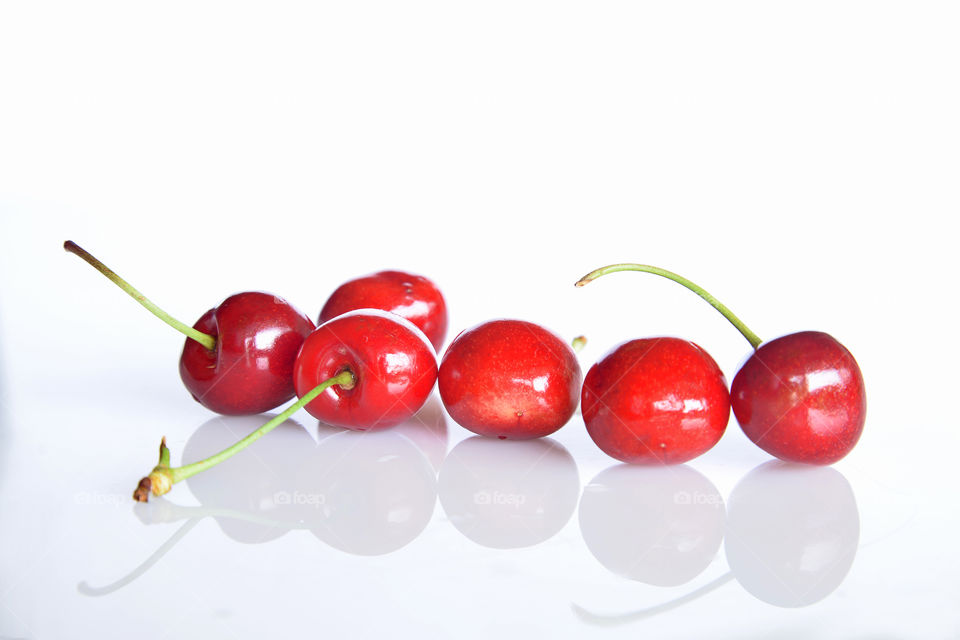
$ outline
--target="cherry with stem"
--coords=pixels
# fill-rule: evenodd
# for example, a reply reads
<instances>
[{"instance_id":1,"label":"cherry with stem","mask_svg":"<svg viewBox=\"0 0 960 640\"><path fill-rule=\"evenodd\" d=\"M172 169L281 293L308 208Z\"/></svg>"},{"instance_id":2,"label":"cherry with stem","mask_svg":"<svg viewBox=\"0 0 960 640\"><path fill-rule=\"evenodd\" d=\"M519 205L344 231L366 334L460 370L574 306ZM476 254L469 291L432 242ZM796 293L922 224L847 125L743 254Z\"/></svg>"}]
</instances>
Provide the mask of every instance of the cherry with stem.
<instances>
[{"instance_id":1,"label":"cherry with stem","mask_svg":"<svg viewBox=\"0 0 960 640\"><path fill-rule=\"evenodd\" d=\"M80 257L167 324L187 336L179 362L181 380L194 399L215 412L228 415L252 415L275 408L295 396L293 373L294 361L304 340L315 328L310 319L282 298L265 292L247 291L229 296L216 307L209 310L191 327L172 317L99 260L71 240L63 244L65 250Z\"/></svg>"},{"instance_id":2,"label":"cherry with stem","mask_svg":"<svg viewBox=\"0 0 960 640\"><path fill-rule=\"evenodd\" d=\"M412 323L397 315L378 310L363 310L346 313L323 324L308 336L296 358L293 377L300 398L281 413L235 444L201 461L175 468L170 466L170 453L165 441L161 441L159 461L150 474L141 480L134 494L135 501L146 501L150 493L162 495L168 492L173 484L208 469L239 452L282 423L301 408L329 424L362 431L391 428L407 420L424 405L437 379L436 355L426 336Z\"/></svg>"},{"instance_id":3,"label":"cherry with stem","mask_svg":"<svg viewBox=\"0 0 960 640\"><path fill-rule=\"evenodd\" d=\"M852 354L838 341L828 334L816 331L806 331L790 334L764 342L724 305L701 287L671 271L644 264L622 263L603 267L590 272L575 283L579 288L606 274L623 271L636 271L654 274L677 282L700 296L721 313L750 343L754 351L737 373L731 386L731 405L740 426L749 439L769 453L783 460L812 464L832 464L847 455L858 441L863 429L866 413L866 397L862 373Z\"/></svg>"}]
</instances>

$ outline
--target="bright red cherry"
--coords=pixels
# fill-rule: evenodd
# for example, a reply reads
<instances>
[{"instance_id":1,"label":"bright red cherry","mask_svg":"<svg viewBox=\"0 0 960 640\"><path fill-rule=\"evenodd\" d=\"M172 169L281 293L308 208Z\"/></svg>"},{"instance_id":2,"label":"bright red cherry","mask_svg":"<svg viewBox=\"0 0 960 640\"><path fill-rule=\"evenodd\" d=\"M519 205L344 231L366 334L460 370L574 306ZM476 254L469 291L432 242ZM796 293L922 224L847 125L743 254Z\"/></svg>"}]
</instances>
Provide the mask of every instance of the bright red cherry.
<instances>
[{"instance_id":1,"label":"bright red cherry","mask_svg":"<svg viewBox=\"0 0 960 640\"><path fill-rule=\"evenodd\" d=\"M229 297L217 307L207 311L192 328L170 316L96 258L71 241L66 241L63 249L80 257L117 285L160 319L187 336L180 362L181 378L190 393L199 403L218 413L234 415L256 414L277 407L294 396L292 376L294 360L304 339L314 328L312 321L282 298L262 292L244 292Z\"/></svg>"},{"instance_id":2,"label":"bright red cherry","mask_svg":"<svg viewBox=\"0 0 960 640\"><path fill-rule=\"evenodd\" d=\"M865 422L866 402L864 383L859 367L850 352L835 339L826 333L807 331L784 336L760 345L734 377L731 389L733 410L741 427L748 438L769 453L783 460L812 464L831 464L841 459L854 447L860 436Z\"/></svg>"},{"instance_id":3,"label":"bright red cherry","mask_svg":"<svg viewBox=\"0 0 960 640\"><path fill-rule=\"evenodd\" d=\"M281 298L262 292L243 292L228 297L217 307L206 312L195 324L194 329L215 337L216 343L212 351L189 337L185 342L179 365L181 379L194 398L204 406L221 414L234 415L256 414L272 409L294 397L293 371L295 359L305 338L313 331L314 325L308 317Z\"/></svg>"},{"instance_id":4,"label":"bright red cherry","mask_svg":"<svg viewBox=\"0 0 960 640\"><path fill-rule=\"evenodd\" d=\"M441 397L450 416L460 425L480 435L505 439L528 439L549 435L565 425L576 409L582 376L580 367L572 348L553 333L536 324L518 320L493 320L463 331L448 347L441 362L438 381Z\"/></svg>"},{"instance_id":5,"label":"bright red cherry","mask_svg":"<svg viewBox=\"0 0 960 640\"><path fill-rule=\"evenodd\" d=\"M321 324L344 313L360 309L379 309L393 313L409 320L424 332L438 353L442 346L447 331L448 319L445 301L440 291L434 283L425 277L399 271L387 270L361 277L344 283L333 292L321 310L319 320Z\"/></svg>"},{"instance_id":6,"label":"bright red cherry","mask_svg":"<svg viewBox=\"0 0 960 640\"><path fill-rule=\"evenodd\" d=\"M163 495L176 483L202 472L230 458L280 425L301 408L307 406L311 414L327 423L356 430L379 430L395 425L413 416L425 403L436 380L437 370L436 356L429 342L420 330L404 318L379 310L361 310L342 315L318 327L304 342L296 361L293 376L299 399L274 418L231 446L202 460L178 467L171 467L169 449L161 442L159 460L149 475L141 479L133 495L136 501L146 502L150 494Z\"/></svg>"},{"instance_id":7,"label":"bright red cherry","mask_svg":"<svg viewBox=\"0 0 960 640\"><path fill-rule=\"evenodd\" d=\"M679 283L701 296L733 324L756 350L735 375L731 390L733 410L745 434L762 449L783 460L812 464L832 464L847 455L857 443L865 424L866 396L862 373L851 352L827 333L808 331L791 334L765 343L725 306L699 286L677 274L652 266L628 263L612 265L595 270L576 283L581 286L605 274L620 271L638 271L656 274Z\"/></svg>"},{"instance_id":8,"label":"bright red cherry","mask_svg":"<svg viewBox=\"0 0 960 640\"><path fill-rule=\"evenodd\" d=\"M730 414L729 396L723 373L709 354L694 343L677 338L660 337L628 341L614 348L589 370L583 385L581 407L588 433L601 450L620 461L631 463L680 463L693 459L713 447L724 433Z\"/></svg>"},{"instance_id":9,"label":"bright red cherry","mask_svg":"<svg viewBox=\"0 0 960 640\"><path fill-rule=\"evenodd\" d=\"M437 379L436 356L426 336L409 321L385 311L366 309L340 315L318 327L304 342L294 368L294 383L299 396L326 380L347 371L355 377L354 385L334 385L306 406L308 413L328 424L361 431L385 429L409 419L424 405Z\"/></svg>"}]
</instances>

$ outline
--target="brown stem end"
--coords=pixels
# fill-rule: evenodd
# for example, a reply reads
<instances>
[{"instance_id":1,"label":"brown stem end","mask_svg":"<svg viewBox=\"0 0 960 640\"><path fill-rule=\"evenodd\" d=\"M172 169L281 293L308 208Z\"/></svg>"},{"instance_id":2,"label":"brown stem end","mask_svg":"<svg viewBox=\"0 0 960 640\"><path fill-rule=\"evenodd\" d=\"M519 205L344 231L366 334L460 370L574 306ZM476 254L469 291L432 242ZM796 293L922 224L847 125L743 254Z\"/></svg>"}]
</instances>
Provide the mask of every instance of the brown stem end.
<instances>
[{"instance_id":1,"label":"brown stem end","mask_svg":"<svg viewBox=\"0 0 960 640\"><path fill-rule=\"evenodd\" d=\"M151 489L152 483L149 477L145 477L140 480L138 485L133 494L133 499L138 502L147 502Z\"/></svg>"}]
</instances>

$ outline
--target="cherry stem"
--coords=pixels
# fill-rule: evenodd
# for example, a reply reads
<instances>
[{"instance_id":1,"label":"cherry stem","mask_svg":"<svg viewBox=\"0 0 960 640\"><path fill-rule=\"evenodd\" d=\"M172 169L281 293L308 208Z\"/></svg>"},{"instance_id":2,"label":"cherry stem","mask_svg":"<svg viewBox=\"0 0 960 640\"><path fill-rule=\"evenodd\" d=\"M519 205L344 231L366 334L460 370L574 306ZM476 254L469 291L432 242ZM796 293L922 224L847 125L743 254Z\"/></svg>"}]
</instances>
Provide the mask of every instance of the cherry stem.
<instances>
[{"instance_id":1,"label":"cherry stem","mask_svg":"<svg viewBox=\"0 0 960 640\"><path fill-rule=\"evenodd\" d=\"M607 266L597 269L589 273L576 282L574 286L581 287L601 276L614 272L625 271L637 271L655 274L674 281L684 286L701 297L717 310L732 324L736 327L756 350L763 341L752 331L734 314L724 305L701 287L681 276L670 271L649 265L630 263L621 263Z\"/></svg>"},{"instance_id":2,"label":"cherry stem","mask_svg":"<svg viewBox=\"0 0 960 640\"><path fill-rule=\"evenodd\" d=\"M88 252L72 241L68 240L62 245L66 251L80 257L133 298L148 310L169 325L210 350L214 349L216 345L216 338L187 325L172 317L156 305L126 281Z\"/></svg>"},{"instance_id":3,"label":"cherry stem","mask_svg":"<svg viewBox=\"0 0 960 640\"><path fill-rule=\"evenodd\" d=\"M575 353L579 353L586 346L587 342L587 337L581 335L574 338L571 342L571 346Z\"/></svg>"},{"instance_id":4,"label":"cherry stem","mask_svg":"<svg viewBox=\"0 0 960 640\"><path fill-rule=\"evenodd\" d=\"M141 479L133 495L134 499L140 502L146 502L151 492L157 496L167 493L174 484L206 470L235 455L271 431L330 387L336 385L350 390L356 383L356 378L350 370L346 370L316 386L285 410L247 436L223 450L203 460L176 468L170 468L170 452L165 443L165 438L161 440L159 463L146 478Z\"/></svg>"}]
</instances>

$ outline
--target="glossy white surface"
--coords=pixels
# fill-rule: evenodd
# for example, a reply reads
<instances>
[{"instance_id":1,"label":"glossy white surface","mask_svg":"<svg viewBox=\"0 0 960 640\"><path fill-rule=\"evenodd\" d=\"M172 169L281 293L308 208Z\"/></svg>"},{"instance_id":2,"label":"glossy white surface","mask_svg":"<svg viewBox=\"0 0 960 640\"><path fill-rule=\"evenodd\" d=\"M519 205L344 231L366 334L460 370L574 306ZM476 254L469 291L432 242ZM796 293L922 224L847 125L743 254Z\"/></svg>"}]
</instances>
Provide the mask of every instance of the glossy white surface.
<instances>
[{"instance_id":1,"label":"glossy white surface","mask_svg":"<svg viewBox=\"0 0 960 640\"><path fill-rule=\"evenodd\" d=\"M467 637L958 638L960 505L954 479L958 446L955 238L945 223L959 211L958 9L954 3L462 3L419 2L263 4L4 3L0 20L0 638ZM579 415L547 441L514 443L478 439L449 420L435 399L417 419L388 433L363 436L322 427L303 413L218 469L176 486L166 498L135 506L130 496L165 434L176 462L198 459L261 423L259 418L218 418L189 399L175 371L182 340L60 246L69 237L92 251L171 313L189 322L236 290L262 289L281 295L314 317L333 288L350 277L389 267L424 273L441 285L451 310L450 335L494 316L541 322L565 337L587 334L584 369L621 340L676 334L706 347L731 380L749 346L727 323L693 294L654 276L616 273L579 290L571 284L591 268L626 259L670 268L705 286L765 338L802 329L826 330L850 348L864 370L869 408L863 439L851 455L829 469L783 468L745 439L733 418L718 447L685 466L645 470L617 465L590 442Z\"/></svg>"}]
</instances>

